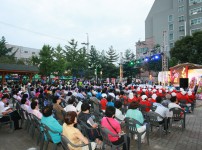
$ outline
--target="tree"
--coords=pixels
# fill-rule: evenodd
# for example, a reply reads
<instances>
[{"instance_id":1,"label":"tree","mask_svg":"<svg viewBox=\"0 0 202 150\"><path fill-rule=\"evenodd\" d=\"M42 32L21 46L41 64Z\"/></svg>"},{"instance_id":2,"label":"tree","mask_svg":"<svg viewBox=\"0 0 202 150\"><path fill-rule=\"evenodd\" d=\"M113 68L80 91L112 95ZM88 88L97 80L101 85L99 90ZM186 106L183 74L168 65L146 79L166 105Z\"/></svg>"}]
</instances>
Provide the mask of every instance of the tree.
<instances>
[{"instance_id":1,"label":"tree","mask_svg":"<svg viewBox=\"0 0 202 150\"><path fill-rule=\"evenodd\" d=\"M88 58L85 47L81 48L78 48L78 43L77 45L78 41L77 43L73 38L65 47L64 53L66 58L67 64L67 70L71 70L71 71L73 75L73 76L77 76L81 77L85 76L85 73L87 69L88 65Z\"/></svg>"},{"instance_id":2,"label":"tree","mask_svg":"<svg viewBox=\"0 0 202 150\"><path fill-rule=\"evenodd\" d=\"M12 53L13 48L11 47L12 48L7 48L6 45L6 40L4 36L3 36L1 40L0 41L0 63L16 63L15 59L15 55L17 51L16 49L16 51Z\"/></svg>"},{"instance_id":3,"label":"tree","mask_svg":"<svg viewBox=\"0 0 202 150\"><path fill-rule=\"evenodd\" d=\"M66 61L63 51L62 47L59 45L55 48L55 49L53 53L53 59L54 57L53 61L54 59L53 64L53 70L55 73L56 71L58 76L62 76L64 73L66 69Z\"/></svg>"},{"instance_id":4,"label":"tree","mask_svg":"<svg viewBox=\"0 0 202 150\"><path fill-rule=\"evenodd\" d=\"M109 63L113 63L116 62L119 57L118 58L118 54L116 54L116 52L113 48L113 46L109 47L109 50L105 53L107 53L106 59L107 58Z\"/></svg>"},{"instance_id":5,"label":"tree","mask_svg":"<svg viewBox=\"0 0 202 150\"><path fill-rule=\"evenodd\" d=\"M44 45L42 48L42 50L40 50L39 55L40 64L39 67L39 72L41 75L50 76L53 71L53 55L52 55L54 51L54 49L50 46L48 45Z\"/></svg>"},{"instance_id":6,"label":"tree","mask_svg":"<svg viewBox=\"0 0 202 150\"><path fill-rule=\"evenodd\" d=\"M170 52L171 58L172 63L169 64L172 64L173 62L178 63L184 63L188 62L193 63L202 64L202 31L198 31L200 32L196 32L191 36L187 36L183 38L182 39L175 42L175 46L172 48Z\"/></svg>"}]
</instances>

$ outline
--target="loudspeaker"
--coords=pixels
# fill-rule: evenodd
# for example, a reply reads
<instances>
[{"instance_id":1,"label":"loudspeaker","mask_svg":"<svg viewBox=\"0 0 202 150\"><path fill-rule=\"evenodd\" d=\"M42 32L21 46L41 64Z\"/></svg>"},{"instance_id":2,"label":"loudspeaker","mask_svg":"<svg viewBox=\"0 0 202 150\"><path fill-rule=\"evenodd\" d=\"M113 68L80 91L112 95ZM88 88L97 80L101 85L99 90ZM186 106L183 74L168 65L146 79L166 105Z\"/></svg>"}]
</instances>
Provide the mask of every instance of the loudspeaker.
<instances>
[{"instance_id":1,"label":"loudspeaker","mask_svg":"<svg viewBox=\"0 0 202 150\"><path fill-rule=\"evenodd\" d=\"M188 84L189 80L188 78L180 78L180 88L184 88L184 89L188 88Z\"/></svg>"}]
</instances>

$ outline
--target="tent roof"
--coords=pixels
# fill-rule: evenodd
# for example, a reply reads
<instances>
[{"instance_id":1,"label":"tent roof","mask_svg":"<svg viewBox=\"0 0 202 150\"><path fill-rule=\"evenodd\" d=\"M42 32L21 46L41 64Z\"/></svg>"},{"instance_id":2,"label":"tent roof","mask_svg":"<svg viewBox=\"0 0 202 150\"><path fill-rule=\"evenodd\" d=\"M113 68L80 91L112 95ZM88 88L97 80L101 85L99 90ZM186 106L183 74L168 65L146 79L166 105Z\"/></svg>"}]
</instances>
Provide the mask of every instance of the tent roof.
<instances>
[{"instance_id":1,"label":"tent roof","mask_svg":"<svg viewBox=\"0 0 202 150\"><path fill-rule=\"evenodd\" d=\"M38 73L39 71L37 67L35 66L22 65L16 64L0 64L0 72L16 73Z\"/></svg>"},{"instance_id":2,"label":"tent roof","mask_svg":"<svg viewBox=\"0 0 202 150\"><path fill-rule=\"evenodd\" d=\"M175 66L169 68L172 69L176 69L188 66L188 69L202 69L202 65L190 63L182 63L184 64L179 64Z\"/></svg>"}]
</instances>

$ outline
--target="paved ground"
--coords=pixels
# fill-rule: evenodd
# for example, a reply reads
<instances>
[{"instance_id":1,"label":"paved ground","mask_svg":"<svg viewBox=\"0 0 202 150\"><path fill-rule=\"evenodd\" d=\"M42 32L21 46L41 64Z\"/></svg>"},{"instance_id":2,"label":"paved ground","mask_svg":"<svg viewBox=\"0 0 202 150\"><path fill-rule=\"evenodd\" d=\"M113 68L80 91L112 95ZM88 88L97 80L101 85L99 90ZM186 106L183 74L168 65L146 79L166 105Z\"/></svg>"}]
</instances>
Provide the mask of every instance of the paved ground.
<instances>
[{"instance_id":1,"label":"paved ground","mask_svg":"<svg viewBox=\"0 0 202 150\"><path fill-rule=\"evenodd\" d=\"M186 128L183 132L179 126L179 125L174 126L171 130L171 133L164 135L160 138L160 135L159 135L157 130L154 130L150 135L150 145L144 144L142 144L142 150L195 150L201 150L202 148L202 101L197 101L197 107L194 112L195 113L189 114L187 115L186 120ZM0 150L26 150L30 148L38 149L39 150L39 148L36 144L36 135L38 135L37 133L34 138L33 140L30 135L24 129L16 131L12 132L14 133L9 133L9 132L8 128L3 130L1 127L0 132ZM131 140L131 150L133 149L137 149L137 145L135 140ZM48 149L51 149L52 146L51 143ZM59 146L58 150L62 150L61 146L60 148Z\"/></svg>"}]
</instances>

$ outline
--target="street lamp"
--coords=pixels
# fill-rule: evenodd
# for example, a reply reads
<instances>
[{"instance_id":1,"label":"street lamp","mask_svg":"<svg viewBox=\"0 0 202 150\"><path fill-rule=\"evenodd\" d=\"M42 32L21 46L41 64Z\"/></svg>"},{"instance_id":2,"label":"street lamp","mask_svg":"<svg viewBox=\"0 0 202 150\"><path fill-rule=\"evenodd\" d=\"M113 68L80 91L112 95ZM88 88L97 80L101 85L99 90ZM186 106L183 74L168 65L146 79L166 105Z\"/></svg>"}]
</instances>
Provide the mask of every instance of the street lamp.
<instances>
[{"instance_id":1,"label":"street lamp","mask_svg":"<svg viewBox=\"0 0 202 150\"><path fill-rule=\"evenodd\" d=\"M87 35L87 42L86 43L84 42L80 44L86 45L87 49L87 54L91 53L89 51L89 46L90 42L89 44L89 38L88 33L86 33Z\"/></svg>"}]
</instances>

